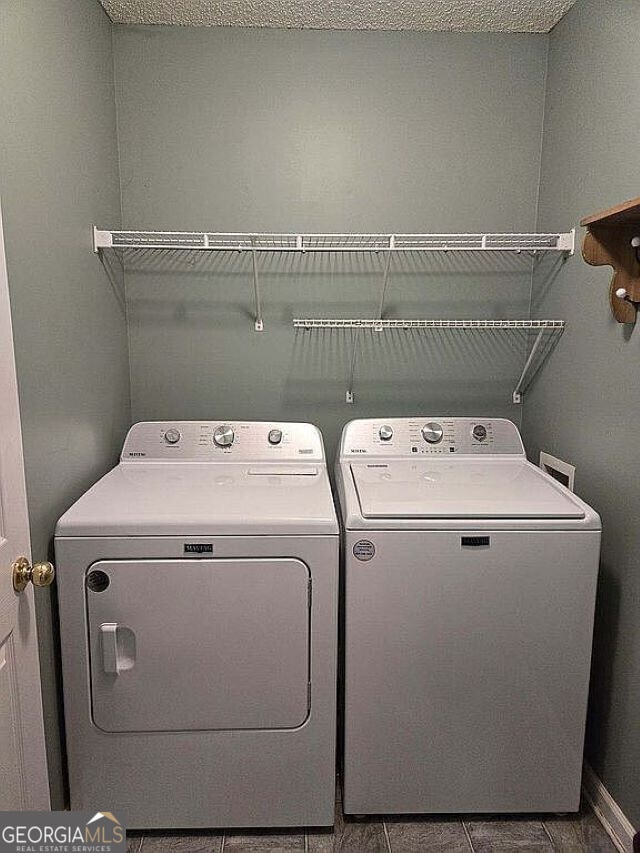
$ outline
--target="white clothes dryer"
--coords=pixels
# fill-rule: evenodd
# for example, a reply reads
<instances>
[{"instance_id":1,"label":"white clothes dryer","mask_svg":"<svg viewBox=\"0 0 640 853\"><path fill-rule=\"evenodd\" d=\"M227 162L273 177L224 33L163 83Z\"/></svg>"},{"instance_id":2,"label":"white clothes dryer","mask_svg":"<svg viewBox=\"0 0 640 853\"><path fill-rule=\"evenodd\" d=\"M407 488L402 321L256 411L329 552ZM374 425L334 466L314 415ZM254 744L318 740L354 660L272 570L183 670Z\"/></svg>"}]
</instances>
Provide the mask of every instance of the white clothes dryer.
<instances>
[{"instance_id":1,"label":"white clothes dryer","mask_svg":"<svg viewBox=\"0 0 640 853\"><path fill-rule=\"evenodd\" d=\"M337 481L345 533L345 661L344 808L347 813L573 812L579 805L584 733L600 540L600 518L587 504L527 460L516 425L503 419L427 417L353 421L344 428L337 466Z\"/></svg>"},{"instance_id":2,"label":"white clothes dryer","mask_svg":"<svg viewBox=\"0 0 640 853\"><path fill-rule=\"evenodd\" d=\"M339 535L320 432L309 424L237 422L147 422L133 425L126 439L119 464L88 491L57 523L56 542L66 728L72 809L109 808L134 828L332 825L334 818L337 622Z\"/></svg>"}]
</instances>

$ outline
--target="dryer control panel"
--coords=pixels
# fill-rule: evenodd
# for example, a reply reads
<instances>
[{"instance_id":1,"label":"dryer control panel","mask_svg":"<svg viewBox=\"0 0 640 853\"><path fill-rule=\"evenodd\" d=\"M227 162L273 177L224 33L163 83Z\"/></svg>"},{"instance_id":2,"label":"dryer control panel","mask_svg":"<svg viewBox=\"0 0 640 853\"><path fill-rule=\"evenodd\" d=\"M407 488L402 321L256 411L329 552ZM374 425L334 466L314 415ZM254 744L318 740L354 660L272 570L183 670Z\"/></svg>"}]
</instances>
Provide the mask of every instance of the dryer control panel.
<instances>
[{"instance_id":1,"label":"dryer control panel","mask_svg":"<svg viewBox=\"0 0 640 853\"><path fill-rule=\"evenodd\" d=\"M218 462L222 461L243 462L277 462L296 461L323 462L325 458L321 434L314 425L301 423L217 421L161 421L155 422L140 422L131 427L125 441L121 457L122 462L151 461Z\"/></svg>"},{"instance_id":2,"label":"dryer control panel","mask_svg":"<svg viewBox=\"0 0 640 853\"><path fill-rule=\"evenodd\" d=\"M340 458L356 458L376 456L389 458L448 457L463 455L511 455L524 456L525 452L518 429L511 421L505 419L432 416L414 418L366 419L352 421L345 426L342 436Z\"/></svg>"}]
</instances>

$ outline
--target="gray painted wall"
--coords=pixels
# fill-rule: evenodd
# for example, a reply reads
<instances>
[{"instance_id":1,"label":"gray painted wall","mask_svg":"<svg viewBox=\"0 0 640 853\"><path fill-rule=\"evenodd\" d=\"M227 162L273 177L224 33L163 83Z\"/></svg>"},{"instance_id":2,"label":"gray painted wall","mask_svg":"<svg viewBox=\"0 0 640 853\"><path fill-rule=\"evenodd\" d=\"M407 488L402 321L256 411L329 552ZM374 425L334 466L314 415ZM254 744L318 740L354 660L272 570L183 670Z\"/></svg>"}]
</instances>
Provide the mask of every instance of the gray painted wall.
<instances>
[{"instance_id":1,"label":"gray painted wall","mask_svg":"<svg viewBox=\"0 0 640 853\"><path fill-rule=\"evenodd\" d=\"M552 284L536 277L533 302L534 314L565 317L568 329L525 403L524 422L526 444L534 459L543 448L576 465L576 490L601 513L603 524L603 550L597 612L586 757L634 825L640 827L640 729L637 716L640 705L640 528L637 515L638 475L637 425L640 418L640 383L638 379L640 329L627 329L614 322L608 306L609 268L590 268L578 255L568 262ZM551 34L539 217L541 228L563 227L587 214L639 195L640 173L637 144L640 139L639 51L640 6L635 0L580 0Z\"/></svg>"},{"instance_id":2,"label":"gray painted wall","mask_svg":"<svg viewBox=\"0 0 640 853\"><path fill-rule=\"evenodd\" d=\"M33 555L34 559L47 559L56 518L114 462L130 417L127 339L121 281L109 276L91 251L90 226L93 221L120 222L120 206L111 35L111 24L96 0L1 0L0 7L0 193L2 201L21 408ZM37 596L48 754L54 807L62 802L62 782L56 690L56 629L47 591Z\"/></svg>"},{"instance_id":3,"label":"gray painted wall","mask_svg":"<svg viewBox=\"0 0 640 853\"><path fill-rule=\"evenodd\" d=\"M132 229L394 231L532 230L537 200L547 36L288 31L116 26L114 40L124 226ZM345 420L378 413L405 414L421 411L521 416L509 399L523 360L523 338L490 334L362 333L356 369L356 404L344 403L351 348L348 332L294 333L290 321L295 316L374 316L382 257L260 257L266 332L253 332L251 260L247 255L184 258L152 252L127 259L133 418L250 418L311 420L322 428L331 453ZM529 312L530 270L528 259L460 257L395 259L388 290L388 317L527 317Z\"/></svg>"}]
</instances>

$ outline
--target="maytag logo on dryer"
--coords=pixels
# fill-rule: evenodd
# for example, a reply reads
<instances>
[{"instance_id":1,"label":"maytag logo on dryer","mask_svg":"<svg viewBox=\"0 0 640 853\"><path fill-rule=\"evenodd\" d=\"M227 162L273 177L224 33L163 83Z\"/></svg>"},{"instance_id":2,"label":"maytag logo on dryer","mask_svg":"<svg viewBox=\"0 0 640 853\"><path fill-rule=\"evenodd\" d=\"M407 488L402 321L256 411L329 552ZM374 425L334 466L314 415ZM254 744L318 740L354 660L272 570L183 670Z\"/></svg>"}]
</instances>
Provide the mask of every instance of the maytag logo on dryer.
<instances>
[{"instance_id":1,"label":"maytag logo on dryer","mask_svg":"<svg viewBox=\"0 0 640 853\"><path fill-rule=\"evenodd\" d=\"M128 454L129 457L146 457L146 452L140 451L129 451Z\"/></svg>"},{"instance_id":2,"label":"maytag logo on dryer","mask_svg":"<svg viewBox=\"0 0 640 853\"><path fill-rule=\"evenodd\" d=\"M184 543L184 554L209 554L213 553L213 543Z\"/></svg>"},{"instance_id":3,"label":"maytag logo on dryer","mask_svg":"<svg viewBox=\"0 0 640 853\"><path fill-rule=\"evenodd\" d=\"M367 452L368 451L364 448L351 448L349 453L358 454L366 454Z\"/></svg>"}]
</instances>

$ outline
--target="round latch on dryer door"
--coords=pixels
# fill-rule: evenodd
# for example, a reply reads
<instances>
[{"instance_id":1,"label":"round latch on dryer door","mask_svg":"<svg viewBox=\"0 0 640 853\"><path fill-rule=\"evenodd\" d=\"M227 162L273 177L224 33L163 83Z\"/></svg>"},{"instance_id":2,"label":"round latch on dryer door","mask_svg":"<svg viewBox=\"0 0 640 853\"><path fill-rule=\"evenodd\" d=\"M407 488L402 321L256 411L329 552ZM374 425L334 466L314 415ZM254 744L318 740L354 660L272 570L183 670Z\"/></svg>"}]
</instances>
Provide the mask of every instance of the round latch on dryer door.
<instances>
[{"instance_id":1,"label":"round latch on dryer door","mask_svg":"<svg viewBox=\"0 0 640 853\"><path fill-rule=\"evenodd\" d=\"M356 558L361 561L369 561L375 556L375 546L370 540L360 540L353 545L353 553Z\"/></svg>"}]
</instances>

